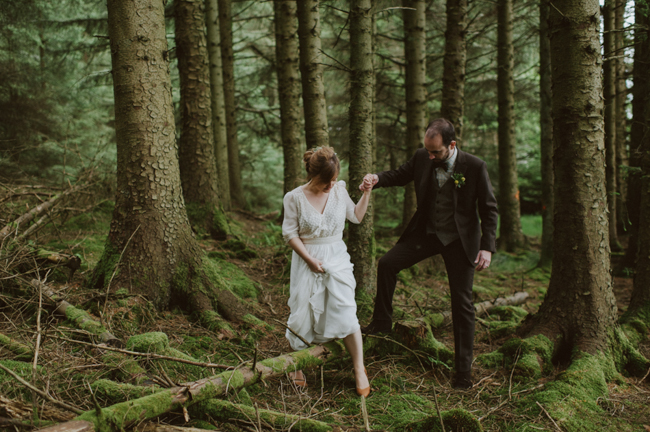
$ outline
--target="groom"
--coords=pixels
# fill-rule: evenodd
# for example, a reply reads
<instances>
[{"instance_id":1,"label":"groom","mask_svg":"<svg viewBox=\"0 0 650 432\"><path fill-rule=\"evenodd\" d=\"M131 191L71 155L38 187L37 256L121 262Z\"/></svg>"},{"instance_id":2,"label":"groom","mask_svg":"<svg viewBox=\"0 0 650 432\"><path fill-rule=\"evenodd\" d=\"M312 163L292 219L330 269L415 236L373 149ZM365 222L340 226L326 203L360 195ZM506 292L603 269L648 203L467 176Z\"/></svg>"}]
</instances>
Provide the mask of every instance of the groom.
<instances>
[{"instance_id":1,"label":"groom","mask_svg":"<svg viewBox=\"0 0 650 432\"><path fill-rule=\"evenodd\" d=\"M424 140L424 148L418 149L410 160L396 170L385 171L378 174L368 174L364 179L372 180L374 187L402 186L414 181L417 199L417 210L397 244L378 261L377 292L372 322L361 330L365 335L392 331L392 301L399 272L433 255L442 254L447 271L450 289L454 338L456 375L452 386L458 388L468 388L472 386L471 368L473 357L474 323L474 309L472 301L472 290L474 271L489 267L495 244L498 214L496 200L484 161L457 148L454 128L450 121L440 118L432 121L427 128Z\"/></svg>"}]
</instances>

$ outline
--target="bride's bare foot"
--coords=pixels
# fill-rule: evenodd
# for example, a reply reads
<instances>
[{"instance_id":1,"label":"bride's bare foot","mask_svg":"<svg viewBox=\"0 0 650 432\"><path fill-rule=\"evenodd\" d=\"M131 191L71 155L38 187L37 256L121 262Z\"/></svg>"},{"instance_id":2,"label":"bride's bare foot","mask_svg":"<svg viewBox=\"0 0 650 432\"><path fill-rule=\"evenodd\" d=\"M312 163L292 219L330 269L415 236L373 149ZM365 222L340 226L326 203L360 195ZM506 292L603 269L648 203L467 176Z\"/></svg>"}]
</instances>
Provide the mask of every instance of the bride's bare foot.
<instances>
[{"instance_id":1,"label":"bride's bare foot","mask_svg":"<svg viewBox=\"0 0 650 432\"><path fill-rule=\"evenodd\" d=\"M302 370L301 370L293 372L289 372L289 377L292 381L294 385L300 388L306 388L307 384L306 379Z\"/></svg>"}]
</instances>

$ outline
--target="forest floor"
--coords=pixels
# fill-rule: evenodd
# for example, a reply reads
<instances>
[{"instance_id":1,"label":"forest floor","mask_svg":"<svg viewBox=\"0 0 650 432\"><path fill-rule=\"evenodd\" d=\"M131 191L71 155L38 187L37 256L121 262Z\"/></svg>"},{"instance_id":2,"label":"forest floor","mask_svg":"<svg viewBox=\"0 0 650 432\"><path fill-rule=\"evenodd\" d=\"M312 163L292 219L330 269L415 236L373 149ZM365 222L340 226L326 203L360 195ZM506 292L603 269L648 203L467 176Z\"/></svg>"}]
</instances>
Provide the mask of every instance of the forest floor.
<instances>
[{"instance_id":1,"label":"forest floor","mask_svg":"<svg viewBox=\"0 0 650 432\"><path fill-rule=\"evenodd\" d=\"M282 241L280 227L268 216L242 212L230 213L256 257L243 257L225 248L225 242L200 240L206 252L235 264L257 284L258 296L247 300L254 315L268 325L234 324L235 335L207 330L180 310L156 312L141 298L113 292L106 306L103 302L104 294L83 287L101 253L111 217L110 206L101 206L92 213L81 214L54 229L43 230L36 243L80 256L84 264L71 280L53 273L47 281L72 304L85 309L123 342L133 335L151 332L166 332L170 347L201 361L237 366L246 360L272 358L292 351L284 335L288 312L290 250ZM516 375L513 368L486 369L476 360L473 371L475 385L465 392L451 387L452 369L443 362L418 356L397 346L389 351L376 350L376 340L364 358L373 390L366 402L370 429L391 431L416 430L411 423L437 415L436 402L441 412L459 408L469 411L486 431L566 430L561 417L553 419L530 397L563 370L562 364L539 378ZM227 397L233 403L314 419L348 430L365 430L360 400L355 391L355 383L349 356L344 356L306 373L308 388L299 391L286 376L269 379ZM98 379L114 379L114 371L103 362L101 350L77 344L69 340L88 341L88 334L44 311L40 320L41 337L36 384L53 396L84 411L95 409L88 386ZM529 295L528 301L519 307L532 314L541 305L551 273L534 268L539 257L533 240L532 250L519 254L495 254L490 269L476 274L474 287L475 303L526 291ZM595 401L601 411L585 422L592 427L583 430L650 431L650 382L623 375L609 384L609 395ZM439 263L429 260L401 273L394 301L396 320L413 319L430 313L450 310L448 287ZM38 295L25 299L0 291L0 333L34 347L37 335ZM28 420L31 416L32 393L0 370L0 419ZM494 351L513 336L517 322L487 315L476 320L475 357ZM254 418L227 423L191 414L188 420L181 411L169 413L135 427L144 430L154 424L170 424L224 430L260 430ZM176 383L193 381L220 372L216 370L149 360L142 363L153 375L169 377ZM632 278L616 278L614 285L620 314L627 308L632 287ZM40 419L60 422L74 418L73 414L40 400ZM453 350L452 326L432 329L435 338ZM369 323L372 307L371 300L359 300L358 315L362 325ZM398 239L392 235L378 238L378 254L385 253ZM20 369L11 352L0 346L0 363ZM642 353L650 359L650 341L639 346ZM31 363L24 363L24 376L32 379ZM115 403L97 396L100 407ZM12 424L7 430L24 429ZM379 344L395 344L384 339Z\"/></svg>"}]
</instances>

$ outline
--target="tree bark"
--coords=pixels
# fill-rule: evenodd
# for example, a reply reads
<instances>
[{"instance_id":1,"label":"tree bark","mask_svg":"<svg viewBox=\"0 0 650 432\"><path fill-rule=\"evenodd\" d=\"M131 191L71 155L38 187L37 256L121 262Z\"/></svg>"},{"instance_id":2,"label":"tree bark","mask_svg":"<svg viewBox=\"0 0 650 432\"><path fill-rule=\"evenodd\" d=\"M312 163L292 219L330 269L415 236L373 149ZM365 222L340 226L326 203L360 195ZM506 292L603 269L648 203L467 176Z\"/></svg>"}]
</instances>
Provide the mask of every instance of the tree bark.
<instances>
[{"instance_id":1,"label":"tree bark","mask_svg":"<svg viewBox=\"0 0 650 432\"><path fill-rule=\"evenodd\" d=\"M230 190L231 204L242 208L245 204L243 192L239 154L239 147L237 133L237 107L235 93L234 59L233 44L231 6L232 8L232 0L218 0L219 16L219 27L221 43L221 52L226 120L228 148L228 167Z\"/></svg>"},{"instance_id":2,"label":"tree bark","mask_svg":"<svg viewBox=\"0 0 650 432\"><path fill-rule=\"evenodd\" d=\"M246 313L231 292L219 289L206 273L207 259L192 234L183 201L176 142L163 1L127 0L108 0L108 19L113 71L117 152L117 193L111 226L103 253L89 283L94 288L130 287L131 292L146 295L158 309L166 309L170 304L197 312L211 311L218 306L219 310L226 318L235 319Z\"/></svg>"},{"instance_id":3,"label":"tree bark","mask_svg":"<svg viewBox=\"0 0 650 432\"><path fill-rule=\"evenodd\" d=\"M355 202L362 196L357 186L362 183L365 174L373 172L373 101L374 89L373 85L372 8L372 0L350 0L350 64L351 72L350 93L351 97L349 113L350 119L350 133L349 137L350 155L349 176L350 180L349 191ZM373 228L373 201L371 197L366 214L360 224L351 224L349 228L348 248L354 268L354 273L357 284L357 290L362 293L370 293L375 287L376 276L375 269L375 250Z\"/></svg>"},{"instance_id":4,"label":"tree bark","mask_svg":"<svg viewBox=\"0 0 650 432\"><path fill-rule=\"evenodd\" d=\"M464 96L466 61L466 50L467 0L447 0L447 25L445 35L445 50L443 66L441 116L451 121L455 128L457 141L459 145L462 134L464 107Z\"/></svg>"},{"instance_id":5,"label":"tree bark","mask_svg":"<svg viewBox=\"0 0 650 432\"><path fill-rule=\"evenodd\" d=\"M612 332L617 326L616 302L613 293L610 272L610 257L604 161L605 155L602 110L601 56L599 34L599 5L597 0L578 2L562 0L554 2L550 12L549 27L551 38L552 83L553 87L552 104L554 127L555 205L554 226L553 271L545 299L538 312L524 323L520 330L524 335L544 334L569 357L573 348L591 354L606 351L610 346ZM578 64L576 58L583 59Z\"/></svg>"},{"instance_id":6,"label":"tree bark","mask_svg":"<svg viewBox=\"0 0 650 432\"><path fill-rule=\"evenodd\" d=\"M539 267L547 267L551 265L552 261L553 223L553 204L554 200L553 193L554 176L553 165L553 122L551 110L551 101L552 97L551 78L550 37L548 29L548 21L550 9L549 0L541 0L540 5L540 139L541 161L542 195L542 234Z\"/></svg>"},{"instance_id":7,"label":"tree bark","mask_svg":"<svg viewBox=\"0 0 650 432\"><path fill-rule=\"evenodd\" d=\"M287 193L300 185L303 178L302 171L302 156L304 152L300 131L301 123L300 94L300 60L298 42L298 22L296 1L274 0L275 33L276 51L276 67L281 119L281 135L284 160L284 185L283 194Z\"/></svg>"},{"instance_id":8,"label":"tree bark","mask_svg":"<svg viewBox=\"0 0 650 432\"><path fill-rule=\"evenodd\" d=\"M638 238L641 191L640 149L644 137L648 131L648 126L646 118L646 109L650 87L650 78L647 71L650 66L650 33L648 29L650 25L650 19L645 13L646 1L640 0L635 2L634 62L633 77L634 84L632 90L633 95L632 106L633 116L630 129L630 157L629 164L632 169L628 172L627 185L627 207L629 222L629 228L628 245L625 256L620 264L620 270L635 269L639 245Z\"/></svg>"},{"instance_id":9,"label":"tree bark","mask_svg":"<svg viewBox=\"0 0 650 432\"><path fill-rule=\"evenodd\" d=\"M498 72L497 76L498 106L498 142L499 164L499 197L500 231L499 249L513 252L525 245L525 240L522 230L520 216L520 209L515 142L514 77L513 15L513 5L512 0L498 0L497 5L498 22L497 49Z\"/></svg>"},{"instance_id":10,"label":"tree bark","mask_svg":"<svg viewBox=\"0 0 650 432\"><path fill-rule=\"evenodd\" d=\"M307 148L312 148L329 145L328 125L324 87L324 82L321 50L319 0L302 0L297 2L297 9L299 25L300 68L301 74L305 124L305 135Z\"/></svg>"},{"instance_id":11,"label":"tree bark","mask_svg":"<svg viewBox=\"0 0 650 432\"><path fill-rule=\"evenodd\" d=\"M214 141L214 150L219 186L220 202L225 210L229 210L231 206L228 157L228 146L227 119L225 106L223 72L221 56L221 43L217 0L205 0L207 36L207 45L209 60L211 99L212 121Z\"/></svg>"},{"instance_id":12,"label":"tree bark","mask_svg":"<svg viewBox=\"0 0 650 432\"><path fill-rule=\"evenodd\" d=\"M179 162L182 190L190 222L201 230L206 230L215 238L225 238L229 231L224 225L225 215L219 201L218 178L214 154L214 139L212 123L210 79L210 73L205 34L204 7L203 0L178 0L174 2L176 47L180 81L181 134L179 142Z\"/></svg>"},{"instance_id":13,"label":"tree bark","mask_svg":"<svg viewBox=\"0 0 650 432\"><path fill-rule=\"evenodd\" d=\"M606 186L607 190L610 248L619 251L620 247L616 233L616 119L616 63L612 58L615 54L614 31L615 23L614 0L605 0L603 11L604 30L603 41L604 62L603 69L603 94L605 102L604 118L605 130L606 170Z\"/></svg>"},{"instance_id":14,"label":"tree bark","mask_svg":"<svg viewBox=\"0 0 650 432\"><path fill-rule=\"evenodd\" d=\"M426 14L426 4L424 0L402 0L405 43L405 58L406 62L405 71L406 108L407 126L405 146L407 159L411 157L415 151L423 145L425 131L428 118L427 108L426 73L426 36L425 32ZM415 213L417 205L414 186L412 182L405 187L404 205L403 209L402 228L405 228Z\"/></svg>"},{"instance_id":15,"label":"tree bark","mask_svg":"<svg viewBox=\"0 0 650 432\"><path fill-rule=\"evenodd\" d=\"M620 167L628 164L628 159L626 145L627 120L626 111L627 100L626 69L624 58L616 58L616 111L615 115L616 119L616 184L617 188L616 203L616 229L618 234L626 232L628 228L627 221L626 201L627 199L627 185L625 179L625 170ZM616 0L615 19L615 57L623 56L625 52L625 35L624 31L625 25L624 18L627 0Z\"/></svg>"}]
</instances>

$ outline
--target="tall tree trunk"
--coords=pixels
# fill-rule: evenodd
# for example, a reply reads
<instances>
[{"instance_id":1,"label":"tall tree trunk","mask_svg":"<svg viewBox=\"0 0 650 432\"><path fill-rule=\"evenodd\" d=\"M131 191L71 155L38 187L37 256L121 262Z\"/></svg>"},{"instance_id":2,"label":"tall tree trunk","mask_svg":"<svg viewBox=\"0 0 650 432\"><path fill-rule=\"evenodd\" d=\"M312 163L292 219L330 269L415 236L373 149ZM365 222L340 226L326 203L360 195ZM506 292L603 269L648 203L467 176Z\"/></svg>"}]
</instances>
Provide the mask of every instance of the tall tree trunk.
<instances>
[{"instance_id":1,"label":"tall tree trunk","mask_svg":"<svg viewBox=\"0 0 650 432\"><path fill-rule=\"evenodd\" d=\"M634 85L632 89L633 96L632 103L633 115L630 130L630 157L629 166L634 169L629 171L627 181L627 209L629 222L628 248L618 270L635 269L639 244L638 240L639 218L641 195L640 150L644 137L648 132L648 126L646 112L650 89L650 78L647 71L650 66L650 33L648 29L650 25L650 19L646 13L646 0L637 0L635 4L634 60L633 79Z\"/></svg>"},{"instance_id":2,"label":"tall tree trunk","mask_svg":"<svg viewBox=\"0 0 650 432\"><path fill-rule=\"evenodd\" d=\"M207 45L209 57L211 98L212 120L214 140L214 151L218 176L220 199L224 209L229 210L231 206L228 157L228 140L224 92L223 71L222 67L218 7L218 0L205 0L207 36Z\"/></svg>"},{"instance_id":3,"label":"tall tree trunk","mask_svg":"<svg viewBox=\"0 0 650 432\"><path fill-rule=\"evenodd\" d=\"M225 216L219 202L218 179L214 155L214 148L211 106L210 73L204 28L205 24L203 0L176 0L174 4L175 22L175 34L180 82L181 132L179 143L179 163L182 188L188 215L191 223L201 230L207 230L213 237L224 238L228 232L225 222Z\"/></svg>"},{"instance_id":4,"label":"tall tree trunk","mask_svg":"<svg viewBox=\"0 0 650 432\"><path fill-rule=\"evenodd\" d=\"M299 0L297 4L299 27L300 67L302 84L305 126L305 133L307 148L312 148L329 145L328 124L324 88L320 33L320 23L319 0Z\"/></svg>"},{"instance_id":5,"label":"tall tree trunk","mask_svg":"<svg viewBox=\"0 0 650 432\"><path fill-rule=\"evenodd\" d=\"M443 65L441 117L445 118L451 121L455 128L457 141L461 142L464 108L464 95L466 60L466 37L467 15L467 0L447 0L447 25L445 35L445 51Z\"/></svg>"},{"instance_id":6,"label":"tall tree trunk","mask_svg":"<svg viewBox=\"0 0 650 432\"><path fill-rule=\"evenodd\" d=\"M599 30L599 0L576 2L570 0L554 0L549 19L553 93L552 97L555 180L555 199L553 265L552 275L545 299L538 312L523 324L523 333L545 335L565 352L570 353L572 348L592 354L609 349L610 337L617 321L616 306L609 269L610 259L604 162L605 154L603 135L601 65ZM576 57L583 59L578 67L574 64Z\"/></svg>"},{"instance_id":7,"label":"tall tree trunk","mask_svg":"<svg viewBox=\"0 0 650 432\"><path fill-rule=\"evenodd\" d=\"M304 151L301 138L300 128L301 124L300 95L300 82L297 9L296 1L274 0L276 55L276 66L281 118L281 135L284 160L284 195L300 185L302 177L302 155Z\"/></svg>"},{"instance_id":8,"label":"tall tree trunk","mask_svg":"<svg viewBox=\"0 0 650 432\"><path fill-rule=\"evenodd\" d=\"M627 213L626 208L627 186L625 180L625 171L621 166L627 166L628 162L626 143L626 129L627 125L626 114L627 93L626 76L626 68L624 58L619 57L625 55L625 35L624 31L625 25L624 18L626 7L626 0L616 0L615 19L615 56L620 58L616 58L616 110L615 114L616 120L616 184L617 188L616 203L616 229L619 234L627 231Z\"/></svg>"},{"instance_id":9,"label":"tall tree trunk","mask_svg":"<svg viewBox=\"0 0 650 432\"><path fill-rule=\"evenodd\" d=\"M426 75L426 36L425 32L426 10L426 4L424 0L402 0L405 41L405 58L406 62L405 71L406 107L407 126L405 147L407 159L411 157L415 151L423 145L425 131L428 119L427 106ZM405 187L402 227L405 228L415 213L417 205L414 186L412 182Z\"/></svg>"},{"instance_id":10,"label":"tall tree trunk","mask_svg":"<svg viewBox=\"0 0 650 432\"><path fill-rule=\"evenodd\" d=\"M603 11L604 30L603 41L603 50L605 59L603 67L604 82L603 87L603 94L605 102L604 120L605 128L606 170L606 183L608 203L608 211L610 247L614 250L620 249L616 232L616 121L615 113L616 109L616 65L613 59L615 48L614 26L615 22L614 0L605 0Z\"/></svg>"},{"instance_id":11,"label":"tall tree trunk","mask_svg":"<svg viewBox=\"0 0 650 432\"><path fill-rule=\"evenodd\" d=\"M500 232L499 249L512 252L525 245L525 240L522 230L520 216L520 207L515 144L514 81L513 12L513 5L512 0L498 0L497 4L498 22L497 49L498 71L497 83L498 89L498 142L499 164L499 194Z\"/></svg>"},{"instance_id":12,"label":"tall tree trunk","mask_svg":"<svg viewBox=\"0 0 650 432\"><path fill-rule=\"evenodd\" d=\"M133 292L146 295L158 309L165 309L171 304L200 312L212 310L212 294L215 288L203 269L203 252L192 235L182 195L176 140L168 53L162 0L108 0L108 19L112 61L117 149L117 189L115 209L104 251L89 283L96 288L130 287Z\"/></svg>"},{"instance_id":13,"label":"tall tree trunk","mask_svg":"<svg viewBox=\"0 0 650 432\"><path fill-rule=\"evenodd\" d=\"M239 157L239 147L237 135L237 106L235 98L234 60L232 27L231 6L232 0L218 0L219 16L219 27L221 42L221 52L226 120L228 148L228 167L231 203L236 206L241 207L245 206L245 201L243 193L241 173Z\"/></svg>"},{"instance_id":14,"label":"tall tree trunk","mask_svg":"<svg viewBox=\"0 0 650 432\"><path fill-rule=\"evenodd\" d=\"M548 23L550 8L549 0L541 0L540 5L540 138L541 160L542 194L542 234L540 258L538 265L542 267L548 267L552 264L553 218L554 199L553 194L554 175L553 166L553 122L551 110L552 97L551 78L551 59Z\"/></svg>"},{"instance_id":15,"label":"tall tree trunk","mask_svg":"<svg viewBox=\"0 0 650 432\"><path fill-rule=\"evenodd\" d=\"M350 119L350 133L349 137L350 155L350 164L349 171L351 195L355 202L362 196L357 186L362 183L364 175L373 171L373 83L372 0L350 0L350 62L351 74L350 91L351 97L349 113ZM375 286L375 253L373 229L373 207L371 198L366 215L360 224L350 226L348 248L354 268L354 273L357 284L357 290L362 293L369 293Z\"/></svg>"}]
</instances>

